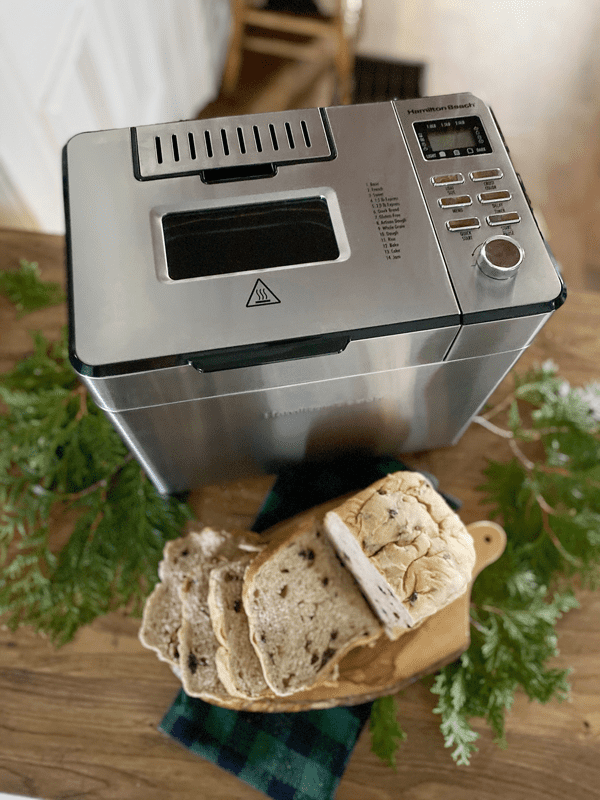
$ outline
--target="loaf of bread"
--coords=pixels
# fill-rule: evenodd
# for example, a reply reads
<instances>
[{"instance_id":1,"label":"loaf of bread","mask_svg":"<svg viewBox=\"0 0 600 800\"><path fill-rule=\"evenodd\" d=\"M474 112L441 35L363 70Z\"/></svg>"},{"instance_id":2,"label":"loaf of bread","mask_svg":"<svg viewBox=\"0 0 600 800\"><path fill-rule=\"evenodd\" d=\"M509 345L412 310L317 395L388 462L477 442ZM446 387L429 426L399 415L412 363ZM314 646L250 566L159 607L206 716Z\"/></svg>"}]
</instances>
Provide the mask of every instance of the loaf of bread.
<instances>
[{"instance_id":1,"label":"loaf of bread","mask_svg":"<svg viewBox=\"0 0 600 800\"><path fill-rule=\"evenodd\" d=\"M344 563L356 578L371 606L379 617L389 638L393 640L451 602L467 590L475 562L475 552L472 538L459 518L422 474L403 471L391 474L355 495L324 516L324 530Z\"/></svg>"},{"instance_id":2,"label":"loaf of bread","mask_svg":"<svg viewBox=\"0 0 600 800\"><path fill-rule=\"evenodd\" d=\"M382 632L381 625L362 595L354 579L337 557L335 551L314 520L309 519L285 541L263 551L249 566L245 575L242 597L249 624L250 639L259 658L266 682L277 696L286 696L312 687L330 676L343 656L354 647L375 642Z\"/></svg>"},{"instance_id":3,"label":"loaf of bread","mask_svg":"<svg viewBox=\"0 0 600 800\"><path fill-rule=\"evenodd\" d=\"M422 474L398 471L335 506L319 507L277 526L264 538L248 532L227 532L205 528L168 543L158 570L160 580L146 602L139 636L143 644L172 666L187 694L215 702L284 697L336 682L341 660L351 649L374 644L384 632L393 641L468 590L475 561L474 541L460 520Z\"/></svg>"}]
</instances>

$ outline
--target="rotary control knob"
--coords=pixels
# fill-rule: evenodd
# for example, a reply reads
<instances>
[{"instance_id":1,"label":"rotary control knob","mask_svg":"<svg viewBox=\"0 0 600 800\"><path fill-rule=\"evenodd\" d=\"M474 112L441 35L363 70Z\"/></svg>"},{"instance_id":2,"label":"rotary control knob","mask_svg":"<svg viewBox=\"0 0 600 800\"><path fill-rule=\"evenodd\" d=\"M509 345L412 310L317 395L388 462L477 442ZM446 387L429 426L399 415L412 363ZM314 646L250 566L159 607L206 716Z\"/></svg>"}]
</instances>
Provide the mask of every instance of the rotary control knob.
<instances>
[{"instance_id":1,"label":"rotary control knob","mask_svg":"<svg viewBox=\"0 0 600 800\"><path fill-rule=\"evenodd\" d=\"M524 251L517 241L508 236L496 235L486 240L481 247L477 255L476 264L485 275L496 280L505 280L515 275L524 259Z\"/></svg>"}]
</instances>

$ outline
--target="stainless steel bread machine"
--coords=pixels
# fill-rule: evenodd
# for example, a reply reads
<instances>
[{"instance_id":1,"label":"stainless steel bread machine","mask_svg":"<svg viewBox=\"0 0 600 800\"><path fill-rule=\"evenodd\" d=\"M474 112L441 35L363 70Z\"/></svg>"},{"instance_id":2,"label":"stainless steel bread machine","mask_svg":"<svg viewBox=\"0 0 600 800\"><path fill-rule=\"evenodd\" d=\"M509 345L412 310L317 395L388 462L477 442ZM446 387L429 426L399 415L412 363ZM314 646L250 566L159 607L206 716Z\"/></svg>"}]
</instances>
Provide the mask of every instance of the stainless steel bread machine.
<instances>
[{"instance_id":1,"label":"stainless steel bread machine","mask_svg":"<svg viewBox=\"0 0 600 800\"><path fill-rule=\"evenodd\" d=\"M70 359L76 371L161 493L183 492L201 484L276 470L285 464L352 451L399 454L449 445L457 441L481 406L565 297L565 287L544 241L493 115L481 100L468 94L162 124L78 134L63 150L69 289Z\"/></svg>"}]
</instances>

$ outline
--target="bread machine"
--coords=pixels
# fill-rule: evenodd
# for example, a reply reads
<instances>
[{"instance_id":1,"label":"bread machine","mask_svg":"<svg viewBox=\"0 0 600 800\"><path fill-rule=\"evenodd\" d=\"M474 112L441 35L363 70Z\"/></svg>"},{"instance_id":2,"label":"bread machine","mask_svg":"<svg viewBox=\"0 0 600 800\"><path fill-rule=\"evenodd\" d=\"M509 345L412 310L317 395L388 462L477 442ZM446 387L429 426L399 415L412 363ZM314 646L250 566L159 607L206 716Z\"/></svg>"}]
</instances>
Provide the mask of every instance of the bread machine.
<instances>
[{"instance_id":1,"label":"bread machine","mask_svg":"<svg viewBox=\"0 0 600 800\"><path fill-rule=\"evenodd\" d=\"M70 359L76 371L161 493L179 493L204 483L278 470L283 464L355 451L395 455L453 444L565 296L565 288L545 244L492 113L484 103L468 93L420 99L161 124L79 134L68 142L63 151L69 282Z\"/></svg>"}]
</instances>

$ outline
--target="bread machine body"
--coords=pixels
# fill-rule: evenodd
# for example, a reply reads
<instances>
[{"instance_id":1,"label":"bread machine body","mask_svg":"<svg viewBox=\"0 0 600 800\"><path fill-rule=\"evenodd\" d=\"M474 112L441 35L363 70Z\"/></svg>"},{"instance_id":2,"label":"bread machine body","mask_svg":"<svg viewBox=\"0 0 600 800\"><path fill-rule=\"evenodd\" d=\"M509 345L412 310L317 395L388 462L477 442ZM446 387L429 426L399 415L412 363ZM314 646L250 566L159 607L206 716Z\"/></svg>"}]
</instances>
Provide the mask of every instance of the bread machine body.
<instances>
[{"instance_id":1,"label":"bread machine body","mask_svg":"<svg viewBox=\"0 0 600 800\"><path fill-rule=\"evenodd\" d=\"M276 470L286 463L359 450L397 454L455 443L483 403L564 297L564 287L544 244L490 109L469 93L442 97L175 123L81 134L68 141L63 152L68 255L70 355L75 370L161 492L181 492L205 483Z\"/></svg>"}]
</instances>

